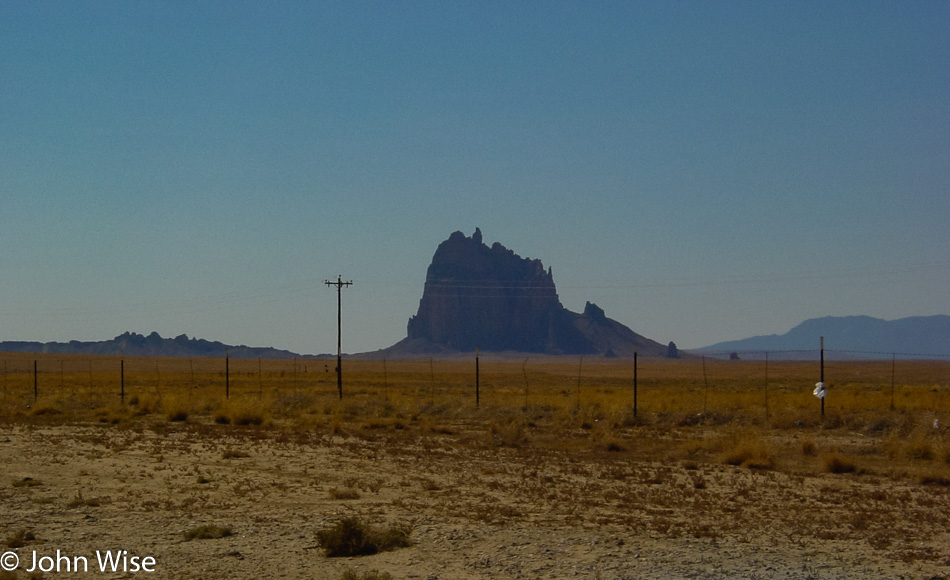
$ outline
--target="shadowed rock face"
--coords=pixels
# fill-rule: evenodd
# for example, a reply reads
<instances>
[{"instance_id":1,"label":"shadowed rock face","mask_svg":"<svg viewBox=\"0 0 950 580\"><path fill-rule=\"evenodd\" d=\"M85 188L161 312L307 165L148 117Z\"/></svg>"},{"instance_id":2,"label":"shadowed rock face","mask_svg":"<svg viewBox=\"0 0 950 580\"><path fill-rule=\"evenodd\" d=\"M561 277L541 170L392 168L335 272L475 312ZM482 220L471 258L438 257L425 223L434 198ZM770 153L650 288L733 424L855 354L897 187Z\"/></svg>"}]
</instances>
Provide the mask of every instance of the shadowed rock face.
<instances>
[{"instance_id":1,"label":"shadowed rock face","mask_svg":"<svg viewBox=\"0 0 950 580\"><path fill-rule=\"evenodd\" d=\"M644 354L654 345L661 350L665 347L637 335L622 325L607 318L603 310L588 302L584 315L565 310L559 301L551 269L545 270L540 260L522 258L497 242L490 247L483 243L481 231L477 229L470 238L457 231L439 245L428 269L424 291L417 314L409 319L407 340L400 344L422 346L430 350L436 346L458 351L472 351L478 348L487 351L511 351L556 354L613 354L626 356L642 345Z\"/></svg>"}]
</instances>

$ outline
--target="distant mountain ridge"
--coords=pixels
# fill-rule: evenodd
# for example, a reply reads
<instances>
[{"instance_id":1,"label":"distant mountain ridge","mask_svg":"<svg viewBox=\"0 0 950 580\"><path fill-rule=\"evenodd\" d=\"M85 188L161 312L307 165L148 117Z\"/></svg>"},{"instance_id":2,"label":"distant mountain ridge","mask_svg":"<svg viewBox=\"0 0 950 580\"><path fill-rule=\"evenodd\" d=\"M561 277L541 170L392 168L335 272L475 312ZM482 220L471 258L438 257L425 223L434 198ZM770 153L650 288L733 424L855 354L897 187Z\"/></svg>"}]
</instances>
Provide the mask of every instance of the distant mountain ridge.
<instances>
[{"instance_id":1,"label":"distant mountain ridge","mask_svg":"<svg viewBox=\"0 0 950 580\"><path fill-rule=\"evenodd\" d=\"M783 335L762 335L739 340L721 342L691 351L699 353L711 351L775 351L818 350L820 337L825 336L825 349L839 351L851 351L857 355L878 353L882 355L894 353L922 358L942 358L941 355L950 355L950 316L943 315L909 317L890 321L868 316L825 317L806 320Z\"/></svg>"},{"instance_id":2,"label":"distant mountain ridge","mask_svg":"<svg viewBox=\"0 0 950 580\"><path fill-rule=\"evenodd\" d=\"M6 341L0 343L0 352L108 355L185 357L220 357L229 356L233 358L264 358L283 359L301 357L298 353L267 347L254 347L229 345L216 341L190 338L183 334L173 338L163 338L156 331L146 336L130 332L126 332L110 340L85 342L80 341L60 342Z\"/></svg>"}]
</instances>

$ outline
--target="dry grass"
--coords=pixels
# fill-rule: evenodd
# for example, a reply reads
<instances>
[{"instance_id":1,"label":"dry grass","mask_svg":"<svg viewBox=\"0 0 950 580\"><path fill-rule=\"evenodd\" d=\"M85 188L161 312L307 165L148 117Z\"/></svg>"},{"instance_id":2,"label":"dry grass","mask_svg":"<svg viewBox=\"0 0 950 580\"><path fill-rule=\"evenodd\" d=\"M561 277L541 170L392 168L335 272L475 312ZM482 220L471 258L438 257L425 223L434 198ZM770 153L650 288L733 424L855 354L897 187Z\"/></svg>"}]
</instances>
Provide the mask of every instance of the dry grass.
<instances>
[{"instance_id":1,"label":"dry grass","mask_svg":"<svg viewBox=\"0 0 950 580\"><path fill-rule=\"evenodd\" d=\"M212 361L196 362L194 380L186 360L145 360L126 380L126 402L117 401L116 383L104 372L89 386L87 375L40 377L40 402L32 403L32 376L10 373L0 405L0 422L47 446L53 468L24 463L0 490L15 503L49 516L71 505L92 507L77 489L96 490L94 517L132 513L143 519L192 515L196 522L241 520L241 540L245 529L271 529L271 538L299 539L297 550L312 549L314 532L329 555L336 540L354 554L388 546L384 531L365 522L412 521L417 550L383 556L386 569L401 578L407 571L389 564L444 549L447 530L468 529L460 545L489 529L492 536L516 529L504 542L515 546L527 529L569 530L563 533L582 538L597 530L622 530L649 543L688 538L692 547L781 545L782 553L804 552L813 540L862 549L862 558L879 553L912 569L950 555L937 546L950 523L947 507L950 476L950 364L908 363L890 408L890 364L836 363L827 373L832 386L823 420L812 392L816 367L813 363L770 363L767 407L760 362L707 362L707 382L694 361L641 361L637 414L633 412L629 363L585 359L579 386L576 361L557 359L518 361L482 359L480 404L476 407L469 361L424 361L386 361L348 361L343 401L337 397L335 377L318 366L292 373L279 361L264 361L259 381L256 360L244 370L233 360L229 398ZM70 461L79 484L60 482L60 461ZM324 576L339 578L351 561L331 560ZM94 487L83 470L97 471L111 490ZM222 549L212 541L188 546L218 555ZM348 528L323 518L355 516ZM477 571L478 559L469 551L465 571ZM46 528L24 520L10 528L32 526L47 536ZM135 466L113 471L112 462L122 459ZM188 415L176 422L168 414L176 408ZM71 446L57 444L58 437L76 437ZM287 520L299 525L285 538ZM81 450L81 456L64 457L67 449ZM516 549L519 559L535 549Z\"/></svg>"},{"instance_id":2,"label":"dry grass","mask_svg":"<svg viewBox=\"0 0 950 580\"><path fill-rule=\"evenodd\" d=\"M946 425L950 425L950 362L900 361L893 391L891 361L832 361L825 368L829 391L824 418L811 392L817 370L814 362L770 361L766 386L764 362L707 360L705 377L699 360L640 359L637 410L634 414L630 360L584 359L579 377L577 359L536 357L527 361L482 356L479 406L475 404L473 366L470 360L345 361L344 400L337 397L335 376L323 361L231 360L228 398L221 359L126 358L124 400L119 399L118 357L73 357L65 355L1 355L6 365L0 402L0 421L43 424L92 422L153 428L156 421L187 424L199 429L261 429L293 432L319 432L371 441L381 438L418 439L423 447L439 445L439 439L495 450L557 450L602 453L627 459L687 461L694 465L721 464L794 473L867 473L939 481L940 471L950 465L950 439ZM843 433L859 433L872 443L861 448L839 447L833 442ZM222 452L227 460L248 456L230 445ZM34 402L33 359L38 360L37 398ZM340 489L341 497L357 490Z\"/></svg>"}]
</instances>

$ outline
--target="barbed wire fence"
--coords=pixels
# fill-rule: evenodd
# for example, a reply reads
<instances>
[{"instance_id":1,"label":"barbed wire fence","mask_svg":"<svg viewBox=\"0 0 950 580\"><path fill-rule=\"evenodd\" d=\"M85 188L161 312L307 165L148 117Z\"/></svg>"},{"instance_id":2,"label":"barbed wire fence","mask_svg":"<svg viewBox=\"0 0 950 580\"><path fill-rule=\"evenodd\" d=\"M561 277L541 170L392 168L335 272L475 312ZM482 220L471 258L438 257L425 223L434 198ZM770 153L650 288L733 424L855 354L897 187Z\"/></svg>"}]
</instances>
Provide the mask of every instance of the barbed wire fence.
<instances>
[{"instance_id":1,"label":"barbed wire fence","mask_svg":"<svg viewBox=\"0 0 950 580\"><path fill-rule=\"evenodd\" d=\"M633 359L593 357L531 357L504 358L482 355L479 367L474 357L395 359L350 359L350 380L344 386L344 400L376 394L388 401L400 398L433 405L446 400L473 405L528 409L538 405L584 406L602 404L609 397L629 400L631 411L706 417L720 412L759 409L766 418L776 415L789 398L809 396L819 377L819 349L686 353L679 359L644 357ZM192 392L219 397L305 396L334 398L337 394L333 360L310 358L284 359L129 357L110 355L75 355L0 353L2 401L8 407L29 408L43 401L60 401L79 408L123 404L144 396L160 397L169 392ZM919 409L929 404L934 412L950 412L950 354L893 352L829 349L824 351L824 371L830 404L839 409L879 408L883 405L892 410ZM928 401L917 400L925 393Z\"/></svg>"}]
</instances>

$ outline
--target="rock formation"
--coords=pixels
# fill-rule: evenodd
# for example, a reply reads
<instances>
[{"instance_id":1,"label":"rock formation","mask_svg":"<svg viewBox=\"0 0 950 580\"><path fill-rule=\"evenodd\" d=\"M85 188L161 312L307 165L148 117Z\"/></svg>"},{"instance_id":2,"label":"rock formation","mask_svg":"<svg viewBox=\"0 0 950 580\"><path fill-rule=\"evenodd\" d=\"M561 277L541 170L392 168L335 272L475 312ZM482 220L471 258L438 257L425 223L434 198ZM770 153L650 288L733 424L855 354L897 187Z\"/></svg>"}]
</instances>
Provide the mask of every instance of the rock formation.
<instances>
[{"instance_id":1,"label":"rock formation","mask_svg":"<svg viewBox=\"0 0 950 580\"><path fill-rule=\"evenodd\" d=\"M551 268L545 270L540 260L523 258L496 242L490 248L483 243L481 231L477 229L470 238L457 231L439 245L428 268L424 290L417 314L409 319L406 339L386 350L387 354L404 355L443 352L468 352L477 349L498 352L509 351L533 353L632 356L634 350L646 355L663 356L666 351L664 346L638 335L623 325L606 317L602 309L588 302L582 315L566 310L559 301Z\"/></svg>"},{"instance_id":2,"label":"rock formation","mask_svg":"<svg viewBox=\"0 0 950 580\"><path fill-rule=\"evenodd\" d=\"M47 342L5 341L0 343L0 352L101 355L193 357L269 358L284 359L302 356L293 352L266 347L255 347L227 345L217 341L209 341L202 339L190 338L183 334L172 339L162 337L155 331L146 336L138 333L126 332L110 340L89 342L71 341L67 343L57 342Z\"/></svg>"}]
</instances>

